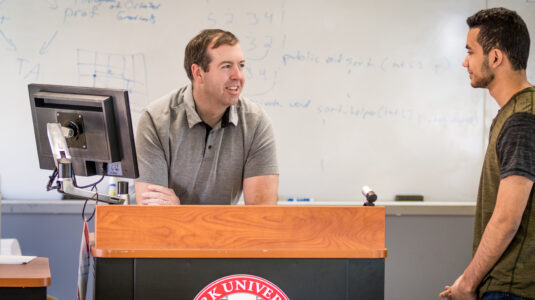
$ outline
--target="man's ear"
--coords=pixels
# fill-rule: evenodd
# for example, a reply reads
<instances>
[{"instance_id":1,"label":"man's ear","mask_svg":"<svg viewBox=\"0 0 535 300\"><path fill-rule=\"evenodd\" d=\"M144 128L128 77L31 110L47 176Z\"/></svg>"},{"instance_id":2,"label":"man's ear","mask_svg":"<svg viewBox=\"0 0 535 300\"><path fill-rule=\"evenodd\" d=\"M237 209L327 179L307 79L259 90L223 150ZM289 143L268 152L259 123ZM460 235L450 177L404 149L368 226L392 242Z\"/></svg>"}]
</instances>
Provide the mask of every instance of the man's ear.
<instances>
[{"instance_id":1,"label":"man's ear","mask_svg":"<svg viewBox=\"0 0 535 300\"><path fill-rule=\"evenodd\" d=\"M489 65L490 67L495 69L496 68L503 64L504 60L504 53L499 49L493 48L495 49L490 50L489 55L488 53Z\"/></svg>"},{"instance_id":2,"label":"man's ear","mask_svg":"<svg viewBox=\"0 0 535 300\"><path fill-rule=\"evenodd\" d=\"M201 66L196 64L192 64L191 67L191 69L194 81L199 82L197 83L202 83L204 78L204 72Z\"/></svg>"}]
</instances>

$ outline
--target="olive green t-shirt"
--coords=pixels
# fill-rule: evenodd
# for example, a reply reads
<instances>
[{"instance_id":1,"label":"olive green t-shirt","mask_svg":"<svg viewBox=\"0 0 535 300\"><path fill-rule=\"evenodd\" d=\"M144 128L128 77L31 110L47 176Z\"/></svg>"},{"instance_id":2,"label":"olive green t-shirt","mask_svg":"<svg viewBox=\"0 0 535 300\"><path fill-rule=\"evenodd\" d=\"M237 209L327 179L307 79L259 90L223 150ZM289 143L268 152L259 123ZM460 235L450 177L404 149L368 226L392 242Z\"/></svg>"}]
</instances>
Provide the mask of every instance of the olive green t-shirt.
<instances>
[{"instance_id":1,"label":"olive green t-shirt","mask_svg":"<svg viewBox=\"0 0 535 300\"><path fill-rule=\"evenodd\" d=\"M533 180L533 157L535 153L535 148L530 150L535 133L531 124L525 122L533 122L532 116L535 115L535 88L531 87L523 90L514 95L500 110L494 119L491 127L489 143L485 157L480 183L475 218L474 243L474 254L478 247L485 229L493 213L497 198L500 180L511 175L519 175ZM510 293L518 296L535 299L535 210L533 206L535 199L534 189L532 188L519 228L513 239L503 254L485 277L479 287L478 294L480 298L487 292L501 292ZM512 156L511 151L515 152Z\"/></svg>"}]
</instances>

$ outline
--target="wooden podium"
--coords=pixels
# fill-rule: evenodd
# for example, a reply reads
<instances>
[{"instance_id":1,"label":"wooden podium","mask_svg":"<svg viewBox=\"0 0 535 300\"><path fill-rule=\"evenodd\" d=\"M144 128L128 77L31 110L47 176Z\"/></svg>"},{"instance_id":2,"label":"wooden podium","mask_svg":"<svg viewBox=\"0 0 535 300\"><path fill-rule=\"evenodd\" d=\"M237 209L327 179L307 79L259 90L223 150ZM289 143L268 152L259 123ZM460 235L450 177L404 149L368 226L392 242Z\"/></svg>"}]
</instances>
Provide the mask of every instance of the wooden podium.
<instances>
[{"instance_id":1,"label":"wooden podium","mask_svg":"<svg viewBox=\"0 0 535 300\"><path fill-rule=\"evenodd\" d=\"M387 254L385 247L385 207L301 206L115 206L103 205L96 208L95 241L92 254L95 259L95 299L193 299L205 286L225 276L237 274L248 274L264 278L277 286L291 299L384 299L384 260Z\"/></svg>"}]
</instances>

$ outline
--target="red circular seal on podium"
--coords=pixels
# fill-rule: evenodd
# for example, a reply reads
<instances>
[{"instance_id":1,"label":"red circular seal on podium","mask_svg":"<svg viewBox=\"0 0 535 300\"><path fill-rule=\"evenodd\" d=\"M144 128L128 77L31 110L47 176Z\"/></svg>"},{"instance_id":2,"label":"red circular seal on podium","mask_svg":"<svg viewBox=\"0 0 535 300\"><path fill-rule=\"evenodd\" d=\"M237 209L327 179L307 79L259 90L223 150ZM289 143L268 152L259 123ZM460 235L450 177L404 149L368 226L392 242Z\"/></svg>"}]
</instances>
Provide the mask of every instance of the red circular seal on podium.
<instances>
[{"instance_id":1,"label":"red circular seal on podium","mask_svg":"<svg viewBox=\"0 0 535 300\"><path fill-rule=\"evenodd\" d=\"M198 293L194 300L218 300L222 299L231 300L255 300L259 299L268 300L290 300L281 289L269 281L258 276L243 274L232 275L221 278L211 283Z\"/></svg>"}]
</instances>

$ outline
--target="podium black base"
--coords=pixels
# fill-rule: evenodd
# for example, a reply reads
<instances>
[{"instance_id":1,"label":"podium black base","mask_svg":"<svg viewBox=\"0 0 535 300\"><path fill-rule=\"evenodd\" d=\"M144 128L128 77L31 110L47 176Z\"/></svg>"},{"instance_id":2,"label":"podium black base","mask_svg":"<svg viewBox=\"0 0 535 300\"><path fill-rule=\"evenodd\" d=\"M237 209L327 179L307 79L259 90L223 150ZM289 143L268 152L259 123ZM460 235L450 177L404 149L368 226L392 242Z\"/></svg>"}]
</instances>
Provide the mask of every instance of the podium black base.
<instances>
[{"instance_id":1,"label":"podium black base","mask_svg":"<svg viewBox=\"0 0 535 300\"><path fill-rule=\"evenodd\" d=\"M311 299L347 300L360 299L380 300L384 298L384 259L227 259L171 258L173 259L151 258L95 258L94 296L96 300L105 299L119 300L124 299L178 299L193 300L202 289L214 281L226 276L238 274L248 274L264 278L277 286L292 300Z\"/></svg>"}]
</instances>

